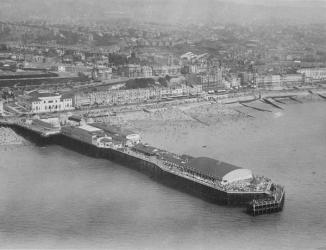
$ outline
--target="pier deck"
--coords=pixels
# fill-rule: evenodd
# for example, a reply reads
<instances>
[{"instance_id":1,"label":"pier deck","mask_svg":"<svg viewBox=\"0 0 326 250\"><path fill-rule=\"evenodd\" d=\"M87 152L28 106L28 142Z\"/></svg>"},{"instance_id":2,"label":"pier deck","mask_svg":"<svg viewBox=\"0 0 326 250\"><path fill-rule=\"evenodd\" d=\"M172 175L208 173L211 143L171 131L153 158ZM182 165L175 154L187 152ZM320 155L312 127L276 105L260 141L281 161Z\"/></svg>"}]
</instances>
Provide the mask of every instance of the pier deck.
<instances>
[{"instance_id":1,"label":"pier deck","mask_svg":"<svg viewBox=\"0 0 326 250\"><path fill-rule=\"evenodd\" d=\"M107 135L96 136L89 140L70 135L58 128L46 128L32 124L17 120L8 120L6 121L0 121L0 125L13 127L34 139L36 137L43 141L60 144L71 148L72 143L74 149L79 147L89 151L95 151L94 155L110 159L115 158L128 159L128 162L132 161L138 162L141 168L149 172L153 170L162 174L172 176L172 179L176 177L181 181L197 189L205 190L211 193L222 195L227 204L232 203L239 199L239 204L247 204L253 199L262 199L267 198L261 203L253 203L254 210L253 215L261 213L260 211L276 211L279 207L279 196L272 196L270 190L271 182L268 178L262 177L252 176L252 181L244 180L233 182L228 184L222 183L222 178L218 175L214 175L210 173L202 172L195 167L188 163L194 159L193 157L184 155L180 156L163 150L138 143L133 146L125 146L119 143L111 145L102 144L97 140L108 138ZM251 181L256 182L253 186Z\"/></svg>"}]
</instances>

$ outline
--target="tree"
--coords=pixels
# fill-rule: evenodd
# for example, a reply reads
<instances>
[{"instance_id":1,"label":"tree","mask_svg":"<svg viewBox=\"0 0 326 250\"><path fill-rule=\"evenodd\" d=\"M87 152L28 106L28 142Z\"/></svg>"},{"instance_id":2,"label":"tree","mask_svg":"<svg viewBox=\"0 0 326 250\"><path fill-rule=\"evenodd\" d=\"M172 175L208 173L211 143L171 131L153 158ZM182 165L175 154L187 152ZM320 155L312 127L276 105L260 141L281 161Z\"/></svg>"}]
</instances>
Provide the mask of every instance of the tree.
<instances>
[{"instance_id":1,"label":"tree","mask_svg":"<svg viewBox=\"0 0 326 250\"><path fill-rule=\"evenodd\" d=\"M158 80L158 82L159 82L161 86L166 87L168 86L168 83L166 78L161 78L161 76Z\"/></svg>"},{"instance_id":2,"label":"tree","mask_svg":"<svg viewBox=\"0 0 326 250\"><path fill-rule=\"evenodd\" d=\"M155 84L155 80L151 78L141 78L139 79L132 79L127 81L126 84L126 88L129 89L146 88L153 86Z\"/></svg>"}]
</instances>

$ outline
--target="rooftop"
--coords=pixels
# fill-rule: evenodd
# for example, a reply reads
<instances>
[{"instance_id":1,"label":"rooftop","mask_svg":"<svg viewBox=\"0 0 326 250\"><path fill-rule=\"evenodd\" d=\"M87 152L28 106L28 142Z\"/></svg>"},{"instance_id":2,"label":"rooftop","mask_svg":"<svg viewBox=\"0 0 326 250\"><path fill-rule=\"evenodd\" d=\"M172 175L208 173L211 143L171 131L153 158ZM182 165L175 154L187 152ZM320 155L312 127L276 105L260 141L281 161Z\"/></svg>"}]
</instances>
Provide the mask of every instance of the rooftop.
<instances>
[{"instance_id":1,"label":"rooftop","mask_svg":"<svg viewBox=\"0 0 326 250\"><path fill-rule=\"evenodd\" d=\"M34 91L27 94L30 96L36 98L48 97L57 96L59 97L61 95L57 93L44 92Z\"/></svg>"},{"instance_id":2,"label":"rooftop","mask_svg":"<svg viewBox=\"0 0 326 250\"><path fill-rule=\"evenodd\" d=\"M98 132L103 130L100 129L86 124L85 125L79 126L79 128L85 130L89 132Z\"/></svg>"},{"instance_id":3,"label":"rooftop","mask_svg":"<svg viewBox=\"0 0 326 250\"><path fill-rule=\"evenodd\" d=\"M135 150L139 152L143 153L147 155L155 155L157 152L159 150L151 146L147 146L143 144L140 143L136 145L132 148Z\"/></svg>"},{"instance_id":4,"label":"rooftop","mask_svg":"<svg viewBox=\"0 0 326 250\"><path fill-rule=\"evenodd\" d=\"M76 122L80 122L82 119L82 117L81 116L73 115L67 118L69 119L67 120L71 120Z\"/></svg>"},{"instance_id":5,"label":"rooftop","mask_svg":"<svg viewBox=\"0 0 326 250\"><path fill-rule=\"evenodd\" d=\"M206 157L199 157L190 161L188 165L194 169L199 170L197 171L201 173L208 176L212 176L216 178L221 179L227 174L233 171L241 168L228 163L227 163L210 158Z\"/></svg>"},{"instance_id":6,"label":"rooftop","mask_svg":"<svg viewBox=\"0 0 326 250\"><path fill-rule=\"evenodd\" d=\"M120 127L104 123L92 123L91 125L94 127L101 129L106 132L112 134L118 134L118 135L126 137L126 136L131 134L135 134L134 132L129 130L120 128Z\"/></svg>"}]
</instances>

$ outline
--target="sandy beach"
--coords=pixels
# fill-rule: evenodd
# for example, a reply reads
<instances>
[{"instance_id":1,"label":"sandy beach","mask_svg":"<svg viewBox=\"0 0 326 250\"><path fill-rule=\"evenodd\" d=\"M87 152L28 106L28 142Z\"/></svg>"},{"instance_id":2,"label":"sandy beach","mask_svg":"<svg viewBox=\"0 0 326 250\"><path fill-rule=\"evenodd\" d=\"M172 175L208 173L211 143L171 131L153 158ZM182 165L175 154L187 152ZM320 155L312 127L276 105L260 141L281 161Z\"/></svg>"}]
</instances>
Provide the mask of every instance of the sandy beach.
<instances>
[{"instance_id":1,"label":"sandy beach","mask_svg":"<svg viewBox=\"0 0 326 250\"><path fill-rule=\"evenodd\" d=\"M248 127L263 126L272 120L282 116L286 111L288 105L301 105L307 102L326 102L321 98L312 94L297 96L297 101L288 99L282 99L282 103L278 103L280 108L277 108L260 100L253 101L242 105L238 103L228 104L224 104L213 102L203 102L183 104L176 106L169 106L161 108L122 113L113 118L109 118L108 122L118 124L141 134L143 141L152 145L181 154L186 153L196 155L210 154L208 151L208 145L210 140L217 139L227 140L230 134L246 132L242 130Z\"/></svg>"}]
</instances>

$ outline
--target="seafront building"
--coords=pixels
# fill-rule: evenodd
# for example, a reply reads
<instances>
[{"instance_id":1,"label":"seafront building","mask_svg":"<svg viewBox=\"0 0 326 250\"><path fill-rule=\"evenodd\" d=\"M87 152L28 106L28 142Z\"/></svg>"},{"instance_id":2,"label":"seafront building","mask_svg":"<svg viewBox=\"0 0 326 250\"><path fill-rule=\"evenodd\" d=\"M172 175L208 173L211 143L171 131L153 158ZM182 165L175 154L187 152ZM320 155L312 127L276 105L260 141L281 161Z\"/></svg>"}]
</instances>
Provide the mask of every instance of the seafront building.
<instances>
[{"instance_id":1,"label":"seafront building","mask_svg":"<svg viewBox=\"0 0 326 250\"><path fill-rule=\"evenodd\" d=\"M4 107L3 104L3 100L0 99L0 115L3 115L4 108L2 107Z\"/></svg>"},{"instance_id":2,"label":"seafront building","mask_svg":"<svg viewBox=\"0 0 326 250\"><path fill-rule=\"evenodd\" d=\"M272 90L277 90L281 89L281 76L279 75L258 75L254 78L254 82L257 87L257 88L261 89Z\"/></svg>"},{"instance_id":3,"label":"seafront building","mask_svg":"<svg viewBox=\"0 0 326 250\"><path fill-rule=\"evenodd\" d=\"M203 89L201 85L188 86L181 83L180 85L168 88L163 87L149 88L138 89L118 90L95 91L89 92L84 92L76 93L74 99L74 106L78 107L97 104L100 105L115 105L124 104L141 103L147 101L156 101L161 100L166 98L170 98L184 96L194 96L202 94Z\"/></svg>"},{"instance_id":4,"label":"seafront building","mask_svg":"<svg viewBox=\"0 0 326 250\"><path fill-rule=\"evenodd\" d=\"M197 75L198 76L200 80L200 84L201 84L204 91L216 90L218 89L225 88L225 86L223 82L223 68L213 67L204 72Z\"/></svg>"},{"instance_id":5,"label":"seafront building","mask_svg":"<svg viewBox=\"0 0 326 250\"><path fill-rule=\"evenodd\" d=\"M282 87L293 87L304 84L305 82L305 76L301 74L284 74L286 75L281 75L281 79Z\"/></svg>"},{"instance_id":6,"label":"seafront building","mask_svg":"<svg viewBox=\"0 0 326 250\"><path fill-rule=\"evenodd\" d=\"M274 90L279 90L285 87L292 87L299 86L305 83L305 79L304 75L300 74L286 74L280 75L276 74L278 75L256 75L254 78L254 83L259 89Z\"/></svg>"},{"instance_id":7,"label":"seafront building","mask_svg":"<svg viewBox=\"0 0 326 250\"><path fill-rule=\"evenodd\" d=\"M301 68L303 69L299 69L297 72L304 75L308 82L309 81L313 81L326 80L326 68Z\"/></svg>"},{"instance_id":8,"label":"seafront building","mask_svg":"<svg viewBox=\"0 0 326 250\"><path fill-rule=\"evenodd\" d=\"M73 98L70 96L62 95L58 93L38 92L35 91L30 93L18 96L18 104L23 107L27 110L32 113L39 113L54 112L61 111L72 110L74 109L73 104Z\"/></svg>"}]
</instances>

